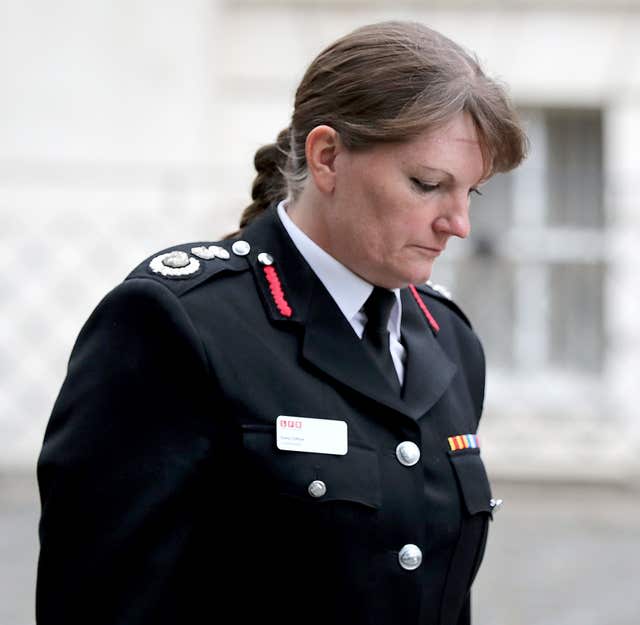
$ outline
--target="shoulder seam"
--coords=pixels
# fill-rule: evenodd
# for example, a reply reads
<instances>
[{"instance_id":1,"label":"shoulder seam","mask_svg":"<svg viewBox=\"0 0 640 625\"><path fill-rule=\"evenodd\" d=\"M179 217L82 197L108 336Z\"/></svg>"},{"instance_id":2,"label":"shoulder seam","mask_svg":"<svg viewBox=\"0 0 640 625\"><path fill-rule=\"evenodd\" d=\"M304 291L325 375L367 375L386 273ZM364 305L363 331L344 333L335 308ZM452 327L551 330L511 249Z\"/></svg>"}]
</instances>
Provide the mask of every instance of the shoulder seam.
<instances>
[{"instance_id":1,"label":"shoulder seam","mask_svg":"<svg viewBox=\"0 0 640 625\"><path fill-rule=\"evenodd\" d=\"M472 329L473 329L472 325L469 319L459 306L451 299L447 297L427 284L416 285L417 290L423 295L436 300L441 303L454 312Z\"/></svg>"},{"instance_id":2,"label":"shoulder seam","mask_svg":"<svg viewBox=\"0 0 640 625\"><path fill-rule=\"evenodd\" d=\"M180 300L180 296L174 292L161 280L154 280L152 275L147 276L128 276L123 283L138 280L146 280L151 279L151 283L159 285L163 291L166 291L176 302L176 304L187 322L194 336L197 340L200 348L200 356L205 367L206 372L211 375L212 371L205 344L200 333L194 323L191 317Z\"/></svg>"}]
</instances>

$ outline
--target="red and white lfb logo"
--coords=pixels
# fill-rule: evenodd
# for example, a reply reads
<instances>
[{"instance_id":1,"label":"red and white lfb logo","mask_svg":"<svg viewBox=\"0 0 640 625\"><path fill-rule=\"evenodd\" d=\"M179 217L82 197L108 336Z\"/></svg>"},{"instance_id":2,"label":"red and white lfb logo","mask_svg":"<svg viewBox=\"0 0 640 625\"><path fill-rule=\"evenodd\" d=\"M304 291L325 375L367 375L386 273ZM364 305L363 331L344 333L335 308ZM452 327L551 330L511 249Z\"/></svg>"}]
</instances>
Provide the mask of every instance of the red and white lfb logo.
<instances>
[{"instance_id":1,"label":"red and white lfb logo","mask_svg":"<svg viewBox=\"0 0 640 625\"><path fill-rule=\"evenodd\" d=\"M301 429L302 427L302 421L298 420L291 420L281 419L279 423L280 427L281 427L289 429Z\"/></svg>"}]
</instances>

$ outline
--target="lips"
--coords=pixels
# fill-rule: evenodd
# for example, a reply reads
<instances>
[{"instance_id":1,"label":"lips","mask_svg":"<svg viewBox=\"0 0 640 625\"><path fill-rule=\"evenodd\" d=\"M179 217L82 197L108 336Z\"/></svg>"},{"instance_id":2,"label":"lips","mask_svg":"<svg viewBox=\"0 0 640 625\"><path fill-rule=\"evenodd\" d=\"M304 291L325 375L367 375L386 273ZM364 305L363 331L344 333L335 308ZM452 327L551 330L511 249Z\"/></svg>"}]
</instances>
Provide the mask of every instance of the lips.
<instances>
[{"instance_id":1,"label":"lips","mask_svg":"<svg viewBox=\"0 0 640 625\"><path fill-rule=\"evenodd\" d=\"M425 246L423 245L415 245L420 249L426 251L432 254L438 255L444 251L444 247Z\"/></svg>"}]
</instances>

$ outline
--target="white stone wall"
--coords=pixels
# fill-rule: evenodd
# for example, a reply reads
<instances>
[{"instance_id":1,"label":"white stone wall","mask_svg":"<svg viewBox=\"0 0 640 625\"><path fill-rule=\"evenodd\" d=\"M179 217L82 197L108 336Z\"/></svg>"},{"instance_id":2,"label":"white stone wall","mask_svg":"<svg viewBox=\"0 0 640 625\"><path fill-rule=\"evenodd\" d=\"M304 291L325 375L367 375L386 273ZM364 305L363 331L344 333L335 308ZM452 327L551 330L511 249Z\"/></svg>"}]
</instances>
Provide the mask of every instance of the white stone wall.
<instances>
[{"instance_id":1,"label":"white stone wall","mask_svg":"<svg viewBox=\"0 0 640 625\"><path fill-rule=\"evenodd\" d=\"M173 242L218 236L231 229L248 197L254 151L287 124L295 87L310 59L331 40L364 23L391 18L423 20L476 52L490 73L506 81L518 103L530 106L596 106L604 109L605 121L608 280L606 301L607 337L606 370L593 379L567 374L553 382L545 372L522 379L507 372L490 370L486 416L481 430L493 473L501 475L627 479L640 473L633 451L640 438L634 392L640 368L640 280L640 219L636 197L640 174L640 10L637 3L531 3L517 2L508 10L489 2L432 3L242 2L132 0L128 2L67 0L53 5L43 0L0 0L0 235L4 244L0 311L0 465L33 465L74 337L99 298L145 256Z\"/></svg>"},{"instance_id":2,"label":"white stone wall","mask_svg":"<svg viewBox=\"0 0 640 625\"><path fill-rule=\"evenodd\" d=\"M604 382L608 391L603 414L615 416L620 424L616 439L618 458L624 458L630 473L640 481L640 460L636 452L640 437L640 409L637 404L640 390L640 204L638 189L640 181L640 90L636 89L623 89L607 109L606 147L607 151L607 199L609 203L610 226L608 232L610 267L606 304L608 339L608 359ZM640 65L640 54L635 52L636 78Z\"/></svg>"},{"instance_id":3,"label":"white stone wall","mask_svg":"<svg viewBox=\"0 0 640 625\"><path fill-rule=\"evenodd\" d=\"M221 116L216 91L217 28L222 25L215 3L197 0L185 2L133 0L122 3L105 0L48 2L44 0L1 0L0 11L0 235L3 245L0 287L0 465L33 464L51 406L62 381L69 352L82 323L100 298L148 254L175 241L215 235L230 227L234 217L224 212L221 160L213 157Z\"/></svg>"}]
</instances>

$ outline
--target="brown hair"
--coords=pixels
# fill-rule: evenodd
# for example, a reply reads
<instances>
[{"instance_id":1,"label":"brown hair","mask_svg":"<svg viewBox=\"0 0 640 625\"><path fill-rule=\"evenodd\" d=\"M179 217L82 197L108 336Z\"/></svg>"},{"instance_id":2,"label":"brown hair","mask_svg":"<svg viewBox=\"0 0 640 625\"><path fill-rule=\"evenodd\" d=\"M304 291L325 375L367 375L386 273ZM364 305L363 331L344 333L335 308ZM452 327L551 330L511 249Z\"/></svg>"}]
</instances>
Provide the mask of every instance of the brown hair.
<instances>
[{"instance_id":1,"label":"brown hair","mask_svg":"<svg viewBox=\"0 0 640 625\"><path fill-rule=\"evenodd\" d=\"M485 75L475 57L447 37L419 23L391 21L364 26L337 40L323 51L309 66L296 92L291 125L279 133L276 143L265 145L256 152L254 164L258 173L252 188L252 203L242 213L240 229L274 202L288 196L295 201L303 188L307 175L305 144L308 133L316 126L325 124L335 128L347 149L363 149L382 142L403 142L429 128L437 128L459 112L468 112L476 123L485 165L485 177L515 168L526 156L527 140L514 109L503 87Z\"/></svg>"}]
</instances>

